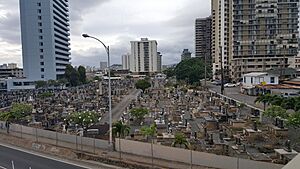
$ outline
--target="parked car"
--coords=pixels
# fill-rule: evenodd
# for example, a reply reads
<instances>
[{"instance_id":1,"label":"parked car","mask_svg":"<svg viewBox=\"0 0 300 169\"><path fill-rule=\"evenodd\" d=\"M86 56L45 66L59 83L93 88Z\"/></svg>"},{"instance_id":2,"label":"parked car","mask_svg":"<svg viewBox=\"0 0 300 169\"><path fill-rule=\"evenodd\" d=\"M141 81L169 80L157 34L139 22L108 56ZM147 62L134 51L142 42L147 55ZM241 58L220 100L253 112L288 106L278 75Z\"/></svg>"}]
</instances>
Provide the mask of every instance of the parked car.
<instances>
[{"instance_id":1,"label":"parked car","mask_svg":"<svg viewBox=\"0 0 300 169\"><path fill-rule=\"evenodd\" d=\"M219 80L215 80L217 81L213 81L212 84L215 85L221 85L221 81Z\"/></svg>"},{"instance_id":2,"label":"parked car","mask_svg":"<svg viewBox=\"0 0 300 169\"><path fill-rule=\"evenodd\" d=\"M231 88L232 87L236 87L238 85L231 83L227 83L223 86L226 87Z\"/></svg>"}]
</instances>

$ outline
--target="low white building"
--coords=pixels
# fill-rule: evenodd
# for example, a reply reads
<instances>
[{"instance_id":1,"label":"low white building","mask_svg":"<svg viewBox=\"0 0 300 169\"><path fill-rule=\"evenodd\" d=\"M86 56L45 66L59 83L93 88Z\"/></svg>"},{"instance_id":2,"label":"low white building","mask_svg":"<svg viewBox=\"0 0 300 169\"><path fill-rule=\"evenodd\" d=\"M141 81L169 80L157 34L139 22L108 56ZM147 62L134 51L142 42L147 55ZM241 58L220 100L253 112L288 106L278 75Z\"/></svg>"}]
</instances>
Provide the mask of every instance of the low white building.
<instances>
[{"instance_id":1,"label":"low white building","mask_svg":"<svg viewBox=\"0 0 300 169\"><path fill-rule=\"evenodd\" d=\"M27 79L10 78L6 79L4 79L0 80L0 91L6 91L23 90L31 90L35 89L35 82Z\"/></svg>"},{"instance_id":2,"label":"low white building","mask_svg":"<svg viewBox=\"0 0 300 169\"><path fill-rule=\"evenodd\" d=\"M253 87L260 84L265 83L267 85L278 85L279 83L279 75L267 74L269 73L263 72L251 72L253 73L244 74L243 77L243 87Z\"/></svg>"}]
</instances>

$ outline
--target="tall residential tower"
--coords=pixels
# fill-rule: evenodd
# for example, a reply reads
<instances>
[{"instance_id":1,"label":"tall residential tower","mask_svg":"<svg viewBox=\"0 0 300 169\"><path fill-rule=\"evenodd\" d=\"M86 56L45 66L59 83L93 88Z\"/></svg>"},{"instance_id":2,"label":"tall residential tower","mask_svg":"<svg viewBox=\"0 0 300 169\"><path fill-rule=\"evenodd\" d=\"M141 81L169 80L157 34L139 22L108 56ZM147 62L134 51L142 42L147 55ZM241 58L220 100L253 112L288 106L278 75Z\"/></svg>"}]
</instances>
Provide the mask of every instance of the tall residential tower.
<instances>
[{"instance_id":1,"label":"tall residential tower","mask_svg":"<svg viewBox=\"0 0 300 169\"><path fill-rule=\"evenodd\" d=\"M212 23L211 17L206 17L208 18L197 18L195 22L195 56L197 57L201 57L205 59L210 66L211 64L211 33L212 29L211 25Z\"/></svg>"},{"instance_id":2,"label":"tall residential tower","mask_svg":"<svg viewBox=\"0 0 300 169\"><path fill-rule=\"evenodd\" d=\"M282 69L288 67L295 67L295 58L298 53L298 40L299 36L298 25L299 11L298 7L299 0L233 0L233 16L234 20L233 31L233 39L234 37L233 46L232 75L233 78L238 79L243 74L255 71L265 71L271 69Z\"/></svg>"},{"instance_id":3,"label":"tall residential tower","mask_svg":"<svg viewBox=\"0 0 300 169\"><path fill-rule=\"evenodd\" d=\"M141 41L131 41L131 46L130 65L130 71L136 73L144 74L145 73L154 73L159 71L160 69L158 65L157 40L149 40L146 38L141 38Z\"/></svg>"},{"instance_id":4,"label":"tall residential tower","mask_svg":"<svg viewBox=\"0 0 300 169\"><path fill-rule=\"evenodd\" d=\"M20 0L21 33L22 37L22 47L23 61L24 73L26 77L31 80L44 80L57 79L63 76L67 64L70 64L70 52L69 43L70 39L69 26L69 17L68 0Z\"/></svg>"},{"instance_id":5,"label":"tall residential tower","mask_svg":"<svg viewBox=\"0 0 300 169\"><path fill-rule=\"evenodd\" d=\"M211 46L213 78L216 79L220 79L220 71L222 66L224 70L225 79L229 79L230 77L230 63L232 56L232 36L233 38L232 31L233 20L232 15L232 5L233 1L231 0L211 0L212 27L212 31L211 36L212 39Z\"/></svg>"}]
</instances>

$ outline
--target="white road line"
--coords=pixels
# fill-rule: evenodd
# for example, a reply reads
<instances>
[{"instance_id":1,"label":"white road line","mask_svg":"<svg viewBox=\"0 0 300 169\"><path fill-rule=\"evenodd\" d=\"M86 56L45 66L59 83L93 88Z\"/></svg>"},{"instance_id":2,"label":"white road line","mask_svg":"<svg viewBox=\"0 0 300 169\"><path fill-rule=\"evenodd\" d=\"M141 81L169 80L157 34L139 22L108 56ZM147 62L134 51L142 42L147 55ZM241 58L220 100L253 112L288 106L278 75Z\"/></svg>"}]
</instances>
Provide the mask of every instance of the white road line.
<instances>
[{"instance_id":1,"label":"white road line","mask_svg":"<svg viewBox=\"0 0 300 169\"><path fill-rule=\"evenodd\" d=\"M0 169L8 169L2 166L0 166Z\"/></svg>"},{"instance_id":2,"label":"white road line","mask_svg":"<svg viewBox=\"0 0 300 169\"><path fill-rule=\"evenodd\" d=\"M12 169L15 169L14 164L13 160L12 162L11 160L12 165Z\"/></svg>"},{"instance_id":3,"label":"white road line","mask_svg":"<svg viewBox=\"0 0 300 169\"><path fill-rule=\"evenodd\" d=\"M75 166L87 169L91 169L89 167L80 165L78 164L74 164L75 161L64 161L54 157L50 157L45 155L39 154L41 153L33 152L32 150L28 150L15 147L1 143L0 142L0 146L1 146L15 150L19 151L36 156L37 156L48 159L59 162L66 164ZM121 169L121 167L113 166L108 164L102 163L101 162L97 168L100 166L101 167L113 168L117 169ZM7 169L8 168L4 168L2 169ZM0 167L0 168L1 169L3 168ZM93 167L94 168L97 166Z\"/></svg>"},{"instance_id":4,"label":"white road line","mask_svg":"<svg viewBox=\"0 0 300 169\"><path fill-rule=\"evenodd\" d=\"M78 164L74 164L70 162L65 161L51 157L50 157L40 154L32 152L30 151L32 150L27 150L15 147L14 147L0 143L1 146L12 149L23 152L29 154L37 156L48 159L59 162L66 164L67 164L79 167L88 169L88 167L79 165ZM5 169L7 168L2 168Z\"/></svg>"}]
</instances>

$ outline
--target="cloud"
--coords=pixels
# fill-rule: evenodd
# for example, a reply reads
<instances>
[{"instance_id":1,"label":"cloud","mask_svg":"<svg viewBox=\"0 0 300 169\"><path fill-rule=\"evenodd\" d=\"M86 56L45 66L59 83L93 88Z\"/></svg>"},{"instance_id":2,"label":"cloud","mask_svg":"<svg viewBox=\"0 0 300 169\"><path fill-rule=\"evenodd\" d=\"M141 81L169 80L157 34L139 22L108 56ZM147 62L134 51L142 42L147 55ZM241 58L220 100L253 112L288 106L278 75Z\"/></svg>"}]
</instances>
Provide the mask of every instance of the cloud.
<instances>
[{"instance_id":1,"label":"cloud","mask_svg":"<svg viewBox=\"0 0 300 169\"><path fill-rule=\"evenodd\" d=\"M194 22L197 17L205 17L209 16L210 10L210 1L204 0L109 0L69 0L70 10L71 48L72 64L77 65L81 64L98 66L100 61L107 61L105 51L102 46L98 42L91 39L85 39L81 37L81 33L87 33L99 38L106 44L111 47L111 63L121 63L121 55L130 52L130 41L139 39L142 37L147 37L158 41L158 50L163 54L163 64L175 63L179 61L181 53L184 48L189 48L193 53L194 49ZM21 37L20 33L19 12L16 8L19 7L19 0L0 0L0 64L15 61L21 63Z\"/></svg>"}]
</instances>

